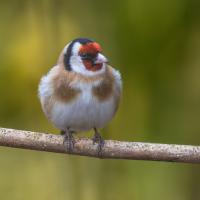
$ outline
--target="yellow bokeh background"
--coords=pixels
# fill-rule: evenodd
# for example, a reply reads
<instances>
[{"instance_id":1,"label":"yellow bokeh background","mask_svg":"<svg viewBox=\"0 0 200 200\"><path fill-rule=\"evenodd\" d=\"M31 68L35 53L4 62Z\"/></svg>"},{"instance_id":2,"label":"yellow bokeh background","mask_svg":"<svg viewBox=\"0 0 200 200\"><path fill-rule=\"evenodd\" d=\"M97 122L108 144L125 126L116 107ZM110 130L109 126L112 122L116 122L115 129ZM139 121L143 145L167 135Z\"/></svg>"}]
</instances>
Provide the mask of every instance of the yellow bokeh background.
<instances>
[{"instance_id":1,"label":"yellow bokeh background","mask_svg":"<svg viewBox=\"0 0 200 200\"><path fill-rule=\"evenodd\" d=\"M51 125L42 113L37 95L38 84L40 79L56 62L59 54L65 45L73 39L79 37L86 37L94 39L101 44L105 54L116 68L121 72L123 79L123 95L119 110L115 118L102 132L104 138L111 139L133 141L199 145L200 141L200 25L200 2L193 0L170 0L166 1L152 0L97 1L87 0L83 1L77 0L43 0L39 1L29 0L2 1L0 7L0 126L4 127L58 134L58 130ZM150 200L160 199L165 200L187 200L200 199L200 169L198 165L142 161L108 160L101 160L89 158L23 150L0 147L0 199L8 200L13 199L18 200L33 199L42 200L46 199L95 200L125 199ZM79 134L90 137L93 133Z\"/></svg>"}]
</instances>

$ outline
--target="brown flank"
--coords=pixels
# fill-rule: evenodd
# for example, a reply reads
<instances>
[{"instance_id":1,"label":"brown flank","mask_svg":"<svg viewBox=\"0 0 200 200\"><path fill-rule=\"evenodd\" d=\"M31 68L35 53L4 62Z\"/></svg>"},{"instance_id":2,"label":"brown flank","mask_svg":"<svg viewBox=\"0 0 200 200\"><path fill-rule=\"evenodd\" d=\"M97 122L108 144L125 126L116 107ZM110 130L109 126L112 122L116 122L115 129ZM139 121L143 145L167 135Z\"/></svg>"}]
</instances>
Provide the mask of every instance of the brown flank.
<instances>
[{"instance_id":1,"label":"brown flank","mask_svg":"<svg viewBox=\"0 0 200 200\"><path fill-rule=\"evenodd\" d=\"M107 67L102 81L98 86L94 86L92 90L93 94L100 102L105 101L111 97L112 95L113 97L114 87L114 79L113 75L111 71L111 67Z\"/></svg>"},{"instance_id":2,"label":"brown flank","mask_svg":"<svg viewBox=\"0 0 200 200\"><path fill-rule=\"evenodd\" d=\"M53 95L56 100L67 103L72 101L78 96L81 91L70 87L70 83L72 82L72 77L68 76L67 75L68 72L62 71L56 75L53 80L54 95Z\"/></svg>"},{"instance_id":3,"label":"brown flank","mask_svg":"<svg viewBox=\"0 0 200 200\"><path fill-rule=\"evenodd\" d=\"M42 103L41 101L43 111L46 115L49 120L51 119L51 113L53 106L55 102L53 99L53 97L45 97L42 101Z\"/></svg>"}]
</instances>

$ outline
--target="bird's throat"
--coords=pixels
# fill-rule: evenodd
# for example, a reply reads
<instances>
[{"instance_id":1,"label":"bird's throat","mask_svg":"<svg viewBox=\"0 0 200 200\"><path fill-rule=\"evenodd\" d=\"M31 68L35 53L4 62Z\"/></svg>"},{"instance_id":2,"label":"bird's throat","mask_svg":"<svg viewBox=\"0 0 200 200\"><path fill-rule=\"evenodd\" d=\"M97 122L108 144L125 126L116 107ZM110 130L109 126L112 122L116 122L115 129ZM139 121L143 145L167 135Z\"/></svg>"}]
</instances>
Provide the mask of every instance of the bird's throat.
<instances>
[{"instance_id":1,"label":"bird's throat","mask_svg":"<svg viewBox=\"0 0 200 200\"><path fill-rule=\"evenodd\" d=\"M83 63L86 69L90 71L97 71L102 69L103 63L94 64L90 61L83 61Z\"/></svg>"}]
</instances>

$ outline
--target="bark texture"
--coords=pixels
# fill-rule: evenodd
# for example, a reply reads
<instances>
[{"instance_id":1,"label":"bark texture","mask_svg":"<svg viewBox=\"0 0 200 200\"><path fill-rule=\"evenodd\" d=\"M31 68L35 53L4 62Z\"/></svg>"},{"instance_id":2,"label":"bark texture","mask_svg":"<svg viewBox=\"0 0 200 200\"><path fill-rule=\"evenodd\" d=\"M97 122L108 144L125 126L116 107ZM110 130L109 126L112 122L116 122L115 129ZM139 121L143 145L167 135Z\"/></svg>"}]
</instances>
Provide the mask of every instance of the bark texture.
<instances>
[{"instance_id":1,"label":"bark texture","mask_svg":"<svg viewBox=\"0 0 200 200\"><path fill-rule=\"evenodd\" d=\"M102 153L100 158L121 159L140 160L163 161L173 162L192 163L200 163L200 146L185 145L165 144L148 143L132 142L115 141L111 140L106 140L103 148ZM69 154L66 150L66 148L63 144L63 136L59 135L40 133L21 130L10 129L4 128L0 128L0 146L4 146L18 148L59 153L64 153ZM84 138L75 139L75 145L73 150L70 154L93 157L98 157L97 144L93 144L93 140Z\"/></svg>"}]
</instances>

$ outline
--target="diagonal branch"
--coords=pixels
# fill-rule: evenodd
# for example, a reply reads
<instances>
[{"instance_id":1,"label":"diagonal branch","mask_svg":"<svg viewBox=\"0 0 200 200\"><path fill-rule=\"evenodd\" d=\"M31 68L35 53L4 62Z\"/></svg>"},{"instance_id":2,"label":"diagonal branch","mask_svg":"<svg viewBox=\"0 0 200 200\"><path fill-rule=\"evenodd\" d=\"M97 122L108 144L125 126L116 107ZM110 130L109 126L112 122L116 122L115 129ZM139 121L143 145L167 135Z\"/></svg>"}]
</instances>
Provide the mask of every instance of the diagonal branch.
<instances>
[{"instance_id":1,"label":"diagonal branch","mask_svg":"<svg viewBox=\"0 0 200 200\"><path fill-rule=\"evenodd\" d=\"M200 146L185 145L163 144L148 143L132 142L124 142L120 141L106 140L103 148L102 157L100 158L126 159L135 160L141 160L164 161L176 162L191 163L200 163ZM60 135L48 134L26 131L12 129L0 128L0 146L14 147L17 148L36 150L60 153L67 153L65 148L63 144L63 137ZM97 148L97 144L93 144L91 139L82 138L74 140L76 141L73 151L72 150L71 154L93 157L98 157Z\"/></svg>"}]
</instances>

